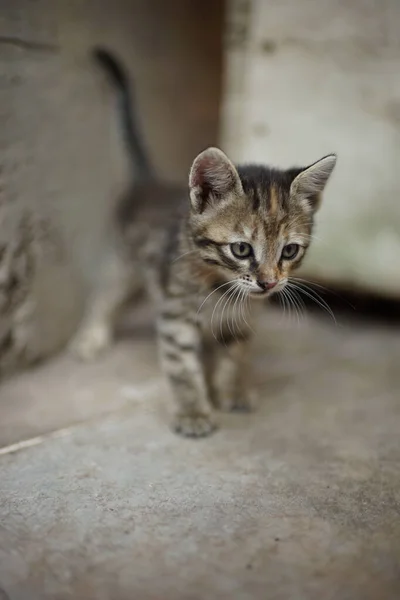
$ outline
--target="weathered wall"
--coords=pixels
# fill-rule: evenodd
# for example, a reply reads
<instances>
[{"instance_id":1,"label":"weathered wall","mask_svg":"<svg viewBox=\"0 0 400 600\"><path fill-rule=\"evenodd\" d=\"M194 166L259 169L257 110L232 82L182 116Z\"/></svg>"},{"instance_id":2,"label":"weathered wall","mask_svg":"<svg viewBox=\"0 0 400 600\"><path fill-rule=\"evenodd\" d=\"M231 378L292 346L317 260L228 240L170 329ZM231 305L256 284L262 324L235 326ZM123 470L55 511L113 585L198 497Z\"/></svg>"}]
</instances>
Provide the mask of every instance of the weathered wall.
<instances>
[{"instance_id":1,"label":"weathered wall","mask_svg":"<svg viewBox=\"0 0 400 600\"><path fill-rule=\"evenodd\" d=\"M146 136L159 171L171 179L184 178L195 153L217 140L221 63L222 4L209 0L201 3L201 12L184 0L124 0L35 0L0 0L0 157L1 163L0 250L7 248L7 256L0 254L0 367L25 357L31 360L50 353L65 343L77 324L91 276L96 270L97 257L105 243L103 231L113 201L129 181L128 163L120 136L111 91L88 57L88 49L101 42L118 51L135 75ZM17 276L27 283L12 307L6 300ZM21 338L18 342L20 357L13 353L9 327L18 324Z\"/></svg>"},{"instance_id":2,"label":"weathered wall","mask_svg":"<svg viewBox=\"0 0 400 600\"><path fill-rule=\"evenodd\" d=\"M281 166L311 162L332 151L337 151L339 158L334 175L327 189L324 205L318 218L317 237L303 271L312 277L400 296L400 181L398 177L400 157L400 3L396 0L252 0L246 1L232 0L229 5L231 27L227 52L228 62L223 141L226 149L238 160L266 161Z\"/></svg>"}]
</instances>

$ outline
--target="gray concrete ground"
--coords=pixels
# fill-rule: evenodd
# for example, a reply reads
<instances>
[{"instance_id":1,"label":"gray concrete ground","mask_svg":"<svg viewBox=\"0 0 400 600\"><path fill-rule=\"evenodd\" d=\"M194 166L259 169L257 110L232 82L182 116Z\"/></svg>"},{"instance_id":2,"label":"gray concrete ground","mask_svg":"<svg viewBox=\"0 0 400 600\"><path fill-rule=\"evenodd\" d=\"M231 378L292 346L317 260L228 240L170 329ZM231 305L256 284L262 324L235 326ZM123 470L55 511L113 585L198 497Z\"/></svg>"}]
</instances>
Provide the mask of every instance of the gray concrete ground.
<instances>
[{"instance_id":1,"label":"gray concrete ground","mask_svg":"<svg viewBox=\"0 0 400 600\"><path fill-rule=\"evenodd\" d=\"M6 383L0 391L0 587L11 600L194 600L201 599L276 600L393 600L400 597L400 369L400 336L396 330L351 323L332 324L310 316L299 324L286 322L275 309L268 309L260 329L255 359L260 405L257 412L249 416L223 415L219 433L203 441L183 440L169 432L165 388L157 366L154 339L143 329L131 340L123 340L106 356L91 366L77 365L66 356Z\"/></svg>"}]
</instances>

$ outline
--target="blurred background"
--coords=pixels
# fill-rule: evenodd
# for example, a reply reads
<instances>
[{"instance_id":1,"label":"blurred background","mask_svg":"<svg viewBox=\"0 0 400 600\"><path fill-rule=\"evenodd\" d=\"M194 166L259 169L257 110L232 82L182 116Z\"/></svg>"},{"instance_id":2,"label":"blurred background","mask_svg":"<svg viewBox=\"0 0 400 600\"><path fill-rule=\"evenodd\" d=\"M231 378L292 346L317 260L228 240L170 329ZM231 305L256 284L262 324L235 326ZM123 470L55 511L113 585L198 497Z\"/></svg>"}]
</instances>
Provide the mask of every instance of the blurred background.
<instances>
[{"instance_id":1,"label":"blurred background","mask_svg":"<svg viewBox=\"0 0 400 600\"><path fill-rule=\"evenodd\" d=\"M311 162L334 150L340 158L318 219L317 236L303 270L304 275L326 285L400 298L399 244L400 208L398 193L400 83L397 74L400 52L398 31L400 6L396 0L354 0L347 4L338 0L266 1L246 0L182 2L116 0L113 4L103 1L2 1L0 14L1 104L0 136L2 172L0 235L3 240L14 239L31 248L24 237L37 239L30 280L31 299L18 304L17 314L5 308L0 316L1 364L3 373L24 362L33 362L63 347L77 325L104 241L104 229L115 201L130 181L129 164L120 134L112 89L90 59L89 50L96 44L103 43L122 57L135 79L144 133L159 173L166 178L185 181L193 156L207 145L219 143L235 161L262 161L283 166ZM5 341L13 318L26 324L22 350L14 351Z\"/></svg>"},{"instance_id":2,"label":"blurred background","mask_svg":"<svg viewBox=\"0 0 400 600\"><path fill-rule=\"evenodd\" d=\"M337 170L328 188L318 222L317 238L303 271L310 277L365 292L373 292L386 296L400 297L399 236L400 212L397 171L400 160L400 80L396 75L399 65L400 47L399 28L400 4L394 0L379 3L373 0L344 2L338 0L304 1L259 0L251 2L229 2L230 32L225 50L227 69L224 92L223 119L223 143L238 161L264 160L279 164L310 163L333 150L339 155Z\"/></svg>"},{"instance_id":3,"label":"blurred background","mask_svg":"<svg viewBox=\"0 0 400 600\"><path fill-rule=\"evenodd\" d=\"M11 363L36 360L63 346L81 318L84 301L104 243L104 229L115 201L131 182L128 159L121 135L113 90L91 58L90 53L94 45L103 44L118 53L135 79L144 133L159 173L166 178L186 181L191 162L200 149L218 141L223 71L223 28L224 11L222 2L141 1L117 0L111 5L107 0L11 2L1 0L0 5L1 110L2 208L1 237L16 239L22 226L30 229L40 246L31 280L35 300L18 310L23 316L11 316L26 323L23 357L9 349L3 370L11 368Z\"/></svg>"},{"instance_id":4,"label":"blurred background","mask_svg":"<svg viewBox=\"0 0 400 600\"><path fill-rule=\"evenodd\" d=\"M0 378L0 598L100 600L230 598L392 600L399 598L400 399L400 213L398 172L400 163L400 1L391 0L0 0ZM135 81L143 132L158 171L166 180L185 181L194 156L207 146L217 144L236 162L263 162L283 167L311 163L333 150L339 157L317 221L316 238L300 275L317 286L303 302L321 308L320 314L289 315L274 307L265 311L254 359L262 407L253 417L224 416L219 434L199 444L177 439L168 431L164 384L157 365L154 338L139 328L151 319L145 306L131 322L135 334L93 365L79 365L61 352L78 325L107 243L107 226L117 199L132 179L121 135L113 90L90 58L90 49L100 43L121 56Z\"/></svg>"}]
</instances>

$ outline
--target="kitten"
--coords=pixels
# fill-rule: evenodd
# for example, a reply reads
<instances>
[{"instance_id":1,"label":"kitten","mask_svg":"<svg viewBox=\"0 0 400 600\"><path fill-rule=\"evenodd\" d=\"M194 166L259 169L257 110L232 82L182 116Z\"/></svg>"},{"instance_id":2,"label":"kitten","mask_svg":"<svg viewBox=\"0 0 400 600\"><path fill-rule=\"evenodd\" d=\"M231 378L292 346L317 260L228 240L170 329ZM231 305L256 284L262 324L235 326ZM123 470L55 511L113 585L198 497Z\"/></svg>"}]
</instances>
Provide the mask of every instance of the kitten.
<instances>
[{"instance_id":1,"label":"kitten","mask_svg":"<svg viewBox=\"0 0 400 600\"><path fill-rule=\"evenodd\" d=\"M282 170L260 165L235 166L220 149L209 147L196 157L189 172L189 190L180 190L158 180L147 156L136 121L131 111L131 99L127 76L118 60L105 50L96 50L95 56L110 77L118 91L126 137L132 156L136 179L127 197L121 201L117 214L119 249L108 262L103 278L72 348L83 358L91 358L111 343L116 314L128 295L145 286L156 303L158 319L157 323L161 364L169 381L176 407L174 430L185 436L199 437L209 435L216 427L214 408L225 410L250 410L248 363L251 329L244 311L245 302L264 298L284 289L291 272L300 265L310 244L314 215L321 203L321 195L336 163L336 157L333 153L306 167Z\"/></svg>"}]
</instances>

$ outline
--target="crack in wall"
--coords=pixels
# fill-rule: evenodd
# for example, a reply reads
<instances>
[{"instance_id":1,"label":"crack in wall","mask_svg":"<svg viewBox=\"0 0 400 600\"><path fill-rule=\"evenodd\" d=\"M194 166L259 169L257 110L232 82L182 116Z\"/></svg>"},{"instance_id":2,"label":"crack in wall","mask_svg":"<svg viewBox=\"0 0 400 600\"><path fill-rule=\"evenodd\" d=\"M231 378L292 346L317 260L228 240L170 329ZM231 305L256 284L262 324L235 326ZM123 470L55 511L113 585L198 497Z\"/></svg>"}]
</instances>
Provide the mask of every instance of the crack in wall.
<instances>
[{"instance_id":1,"label":"crack in wall","mask_svg":"<svg viewBox=\"0 0 400 600\"><path fill-rule=\"evenodd\" d=\"M30 51L48 52L52 53L57 52L61 49L57 44L50 43L24 39L14 36L8 36L0 35L0 45L7 45L15 47L23 50Z\"/></svg>"}]
</instances>

